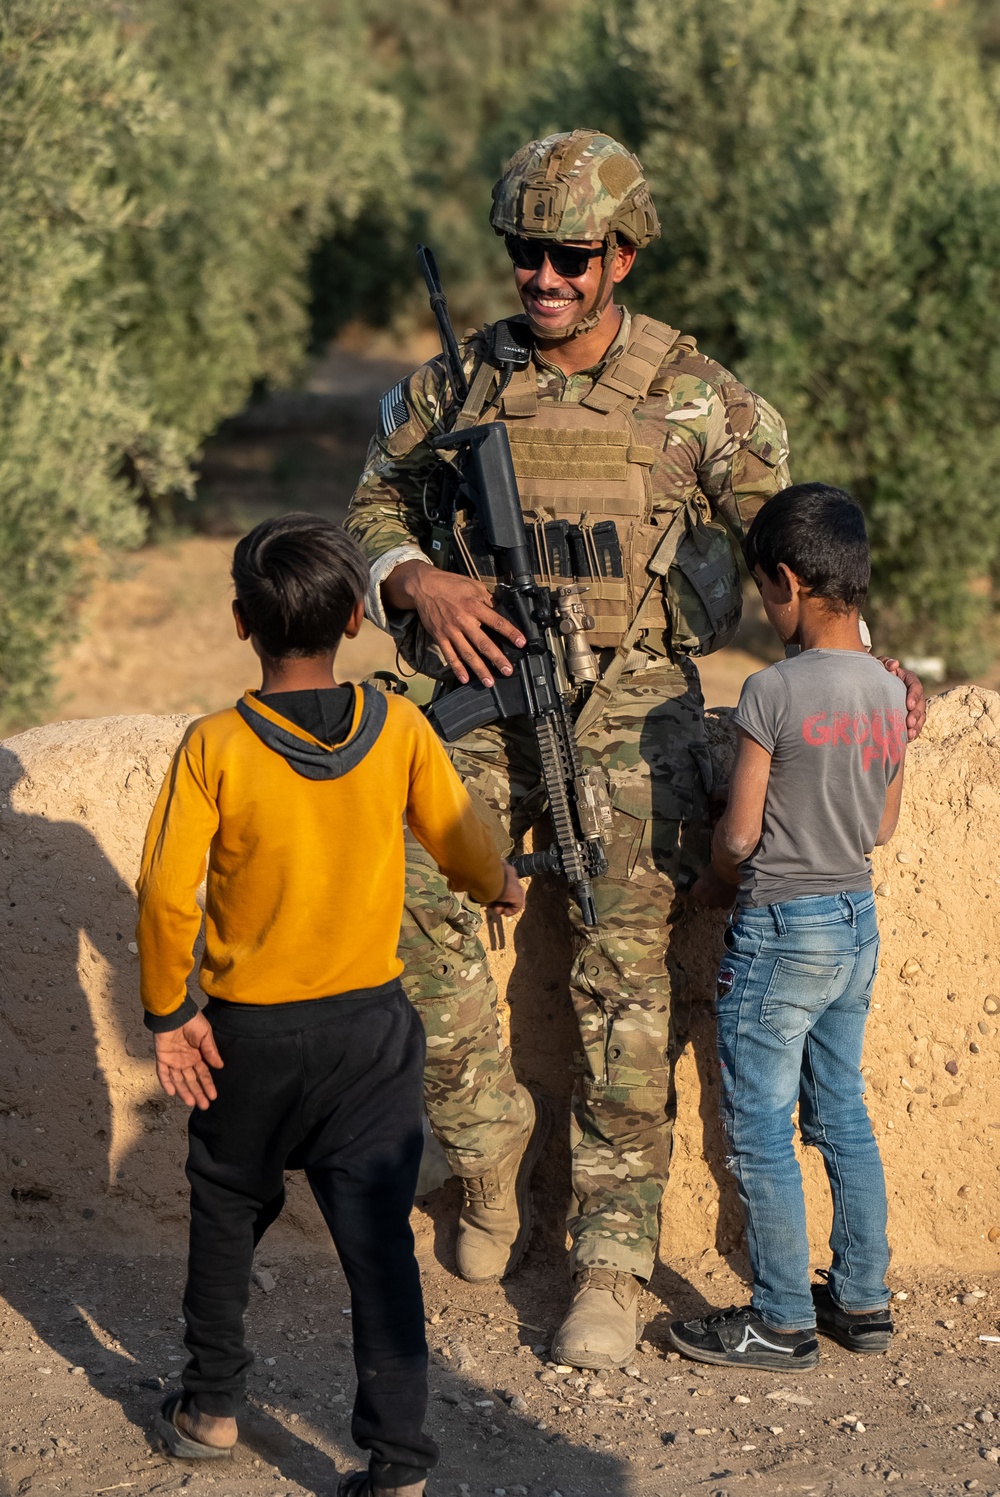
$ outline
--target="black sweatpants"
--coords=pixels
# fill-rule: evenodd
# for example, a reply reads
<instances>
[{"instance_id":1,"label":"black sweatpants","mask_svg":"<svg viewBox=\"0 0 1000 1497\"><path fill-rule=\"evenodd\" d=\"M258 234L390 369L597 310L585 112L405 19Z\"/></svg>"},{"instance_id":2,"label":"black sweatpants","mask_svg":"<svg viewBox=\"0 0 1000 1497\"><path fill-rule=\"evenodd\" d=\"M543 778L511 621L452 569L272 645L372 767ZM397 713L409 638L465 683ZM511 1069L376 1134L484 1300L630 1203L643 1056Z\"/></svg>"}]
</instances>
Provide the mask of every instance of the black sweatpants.
<instances>
[{"instance_id":1,"label":"black sweatpants","mask_svg":"<svg viewBox=\"0 0 1000 1497\"><path fill-rule=\"evenodd\" d=\"M187 1174L191 1188L190 1252L184 1310L190 1359L184 1371L185 1405L215 1416L236 1415L252 1357L245 1348L244 1322L254 1247L283 1208L285 1169L303 1169L329 1228L350 1288L357 1388L352 1421L353 1439L369 1453L372 1486L389 1487L420 1481L437 1459L437 1445L423 1431L427 1400L427 1353L422 1296L409 1219L422 1149L422 1086L425 1046L422 1024L397 981L383 987L332 998L265 1007L210 1000L205 1010L225 1066L213 1072L218 1095L207 1110L190 1114Z\"/></svg>"}]
</instances>

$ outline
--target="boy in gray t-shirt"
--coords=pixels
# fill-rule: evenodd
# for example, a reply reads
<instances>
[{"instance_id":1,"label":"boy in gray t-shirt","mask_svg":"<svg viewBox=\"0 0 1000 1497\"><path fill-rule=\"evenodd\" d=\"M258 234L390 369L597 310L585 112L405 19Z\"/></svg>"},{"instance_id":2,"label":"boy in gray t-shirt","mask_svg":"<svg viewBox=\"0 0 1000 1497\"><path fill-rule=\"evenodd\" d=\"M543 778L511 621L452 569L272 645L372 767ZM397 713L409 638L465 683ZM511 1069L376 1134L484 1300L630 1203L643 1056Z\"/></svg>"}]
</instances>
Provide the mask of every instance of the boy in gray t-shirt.
<instances>
[{"instance_id":1,"label":"boy in gray t-shirt","mask_svg":"<svg viewBox=\"0 0 1000 1497\"><path fill-rule=\"evenodd\" d=\"M850 496L821 484L790 487L763 506L748 532L745 550L769 619L784 644L802 651L747 680L735 716L739 740L727 808L714 834L712 865L699 879L693 895L711 907L736 908L727 930L716 995L727 1160L743 1203L754 1287L750 1305L670 1326L674 1346L696 1360L789 1371L818 1365L817 1327L856 1352L886 1351L894 1328L888 1311L885 1183L865 1103L859 1064L880 947L871 882L871 850L889 839L898 819L907 733L904 684L865 652L858 616L867 590L871 562L862 512ZM792 1112L798 1104L801 1137L822 1152L833 1196L832 1261L826 1284L811 1285L802 1182L793 1147Z\"/></svg>"}]
</instances>

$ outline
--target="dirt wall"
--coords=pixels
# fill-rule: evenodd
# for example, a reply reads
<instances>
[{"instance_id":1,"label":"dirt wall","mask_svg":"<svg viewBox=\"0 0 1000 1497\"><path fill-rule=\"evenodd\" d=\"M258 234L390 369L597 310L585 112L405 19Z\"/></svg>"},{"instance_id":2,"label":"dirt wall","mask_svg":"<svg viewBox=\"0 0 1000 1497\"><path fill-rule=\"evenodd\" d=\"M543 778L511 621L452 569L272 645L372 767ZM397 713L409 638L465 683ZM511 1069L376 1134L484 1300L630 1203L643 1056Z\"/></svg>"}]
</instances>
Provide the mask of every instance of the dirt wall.
<instances>
[{"instance_id":1,"label":"dirt wall","mask_svg":"<svg viewBox=\"0 0 1000 1497\"><path fill-rule=\"evenodd\" d=\"M185 1215L183 1111L158 1094L137 996L133 885L145 823L166 765L188 719L178 716L113 718L48 725L0 744L0 1214L7 1241L48 1239L83 1246L180 1249ZM961 1263L966 1272L1000 1265L1000 1111L996 1099L1000 1017L1000 694L964 687L934 701L926 733L910 754L901 828L890 848L877 854L876 882L884 946L866 1057L870 1104L889 1180L892 1242L899 1261L925 1265ZM674 942L679 965L678 1022L689 1038L677 1065L678 1120L673 1171L665 1202L662 1253L667 1260L739 1255L740 1213L719 1150L710 996L721 928L719 920L699 912L682 921ZM505 995L517 1070L563 1101L568 1095L572 1031L566 989L569 944L555 885L538 882L524 916L491 957ZM282 1230L285 1247L323 1235L318 1216L301 1187L295 1186ZM545 1166L544 1193L553 1232L567 1192L564 1129ZM830 1216L816 1158L804 1160L816 1250L820 1255ZM711 719L714 750L722 766L730 747L726 715Z\"/></svg>"}]
</instances>

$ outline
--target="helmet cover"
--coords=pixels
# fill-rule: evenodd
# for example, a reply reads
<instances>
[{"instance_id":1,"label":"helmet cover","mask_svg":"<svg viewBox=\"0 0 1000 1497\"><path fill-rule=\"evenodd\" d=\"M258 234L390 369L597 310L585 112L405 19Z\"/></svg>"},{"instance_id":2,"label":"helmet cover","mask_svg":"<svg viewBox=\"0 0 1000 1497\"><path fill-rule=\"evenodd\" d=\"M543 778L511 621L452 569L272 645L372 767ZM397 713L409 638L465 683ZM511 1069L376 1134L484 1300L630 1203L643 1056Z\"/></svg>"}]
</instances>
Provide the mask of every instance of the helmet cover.
<instances>
[{"instance_id":1,"label":"helmet cover","mask_svg":"<svg viewBox=\"0 0 1000 1497\"><path fill-rule=\"evenodd\" d=\"M494 189L490 223L498 234L557 241L586 242L623 239L639 250L660 234L660 226L639 159L611 137L591 129L578 129L570 132L553 134L525 145L510 159Z\"/></svg>"}]
</instances>

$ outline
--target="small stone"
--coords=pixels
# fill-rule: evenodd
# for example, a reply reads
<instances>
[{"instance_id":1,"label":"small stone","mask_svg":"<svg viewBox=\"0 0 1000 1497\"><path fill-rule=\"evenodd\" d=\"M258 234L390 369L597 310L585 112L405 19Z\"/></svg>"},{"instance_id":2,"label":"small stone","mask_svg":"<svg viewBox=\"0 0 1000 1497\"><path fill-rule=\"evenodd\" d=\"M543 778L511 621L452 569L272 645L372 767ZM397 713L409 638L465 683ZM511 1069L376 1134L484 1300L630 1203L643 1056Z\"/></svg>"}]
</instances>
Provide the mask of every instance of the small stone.
<instances>
[{"instance_id":1,"label":"small stone","mask_svg":"<svg viewBox=\"0 0 1000 1497\"><path fill-rule=\"evenodd\" d=\"M506 1489L501 1487L493 1488L493 1497L507 1497Z\"/></svg>"},{"instance_id":2,"label":"small stone","mask_svg":"<svg viewBox=\"0 0 1000 1497\"><path fill-rule=\"evenodd\" d=\"M973 1306L984 1296L980 1293L972 1292L960 1296L958 1302L964 1306Z\"/></svg>"},{"instance_id":3,"label":"small stone","mask_svg":"<svg viewBox=\"0 0 1000 1497\"><path fill-rule=\"evenodd\" d=\"M269 1294L276 1288L276 1280L267 1268L262 1267L253 1269L252 1280L264 1293Z\"/></svg>"},{"instance_id":4,"label":"small stone","mask_svg":"<svg viewBox=\"0 0 1000 1497\"><path fill-rule=\"evenodd\" d=\"M900 977L905 980L910 980L917 976L922 970L920 963L911 957L904 962L900 970Z\"/></svg>"},{"instance_id":5,"label":"small stone","mask_svg":"<svg viewBox=\"0 0 1000 1497\"><path fill-rule=\"evenodd\" d=\"M693 1430L693 1433L697 1436L709 1436L712 1432L710 1428L706 1427L698 1427Z\"/></svg>"},{"instance_id":6,"label":"small stone","mask_svg":"<svg viewBox=\"0 0 1000 1497\"><path fill-rule=\"evenodd\" d=\"M626 1376L637 1379L641 1377L640 1369L636 1365L631 1365L623 1369Z\"/></svg>"},{"instance_id":7,"label":"small stone","mask_svg":"<svg viewBox=\"0 0 1000 1497\"><path fill-rule=\"evenodd\" d=\"M134 955L138 955L138 944L133 941L128 943L128 951Z\"/></svg>"},{"instance_id":8,"label":"small stone","mask_svg":"<svg viewBox=\"0 0 1000 1497\"><path fill-rule=\"evenodd\" d=\"M735 1395L732 1401L736 1404L741 1405L748 1405L751 1403L751 1399L745 1395Z\"/></svg>"},{"instance_id":9,"label":"small stone","mask_svg":"<svg viewBox=\"0 0 1000 1497\"><path fill-rule=\"evenodd\" d=\"M598 1398L602 1398L607 1396L609 1390L605 1384L598 1381L594 1381L589 1384L588 1391L591 1397Z\"/></svg>"},{"instance_id":10,"label":"small stone","mask_svg":"<svg viewBox=\"0 0 1000 1497\"><path fill-rule=\"evenodd\" d=\"M904 1376L900 1376L895 1379L895 1387L904 1388L910 1386L910 1379Z\"/></svg>"},{"instance_id":11,"label":"small stone","mask_svg":"<svg viewBox=\"0 0 1000 1497\"><path fill-rule=\"evenodd\" d=\"M987 1037L991 1036L994 1032L993 1027L987 1021L979 1020L977 1026L979 1033Z\"/></svg>"},{"instance_id":12,"label":"small stone","mask_svg":"<svg viewBox=\"0 0 1000 1497\"><path fill-rule=\"evenodd\" d=\"M875 887L875 894L880 897L889 897L891 893L890 885L886 882L882 881Z\"/></svg>"},{"instance_id":13,"label":"small stone","mask_svg":"<svg viewBox=\"0 0 1000 1497\"><path fill-rule=\"evenodd\" d=\"M69 1369L69 1374L73 1376L81 1376L85 1375L85 1369L81 1366L74 1366Z\"/></svg>"},{"instance_id":14,"label":"small stone","mask_svg":"<svg viewBox=\"0 0 1000 1497\"><path fill-rule=\"evenodd\" d=\"M786 1390L776 1390L765 1395L766 1399L796 1406L812 1406L813 1400L804 1395Z\"/></svg>"},{"instance_id":15,"label":"small stone","mask_svg":"<svg viewBox=\"0 0 1000 1497\"><path fill-rule=\"evenodd\" d=\"M946 1319L939 1322L943 1329L950 1330L954 1329L955 1321L950 1319Z\"/></svg>"},{"instance_id":16,"label":"small stone","mask_svg":"<svg viewBox=\"0 0 1000 1497\"><path fill-rule=\"evenodd\" d=\"M977 1055L981 1053L981 1047L975 1042L971 1042L969 1046L969 1052L972 1054Z\"/></svg>"},{"instance_id":17,"label":"small stone","mask_svg":"<svg viewBox=\"0 0 1000 1497\"><path fill-rule=\"evenodd\" d=\"M554 1364L554 1371L559 1374L566 1375L571 1374L574 1370L572 1367L565 1364Z\"/></svg>"},{"instance_id":18,"label":"small stone","mask_svg":"<svg viewBox=\"0 0 1000 1497\"><path fill-rule=\"evenodd\" d=\"M513 1411L520 1413L527 1412L529 1407L527 1400L522 1395L516 1394L510 1401L510 1406Z\"/></svg>"},{"instance_id":19,"label":"small stone","mask_svg":"<svg viewBox=\"0 0 1000 1497\"><path fill-rule=\"evenodd\" d=\"M995 1416L991 1410L987 1409L982 1409L975 1414L975 1418L979 1423L986 1424L994 1422Z\"/></svg>"},{"instance_id":20,"label":"small stone","mask_svg":"<svg viewBox=\"0 0 1000 1497\"><path fill-rule=\"evenodd\" d=\"M911 855L903 851L896 852L896 861L901 864L910 864L912 861Z\"/></svg>"},{"instance_id":21,"label":"small stone","mask_svg":"<svg viewBox=\"0 0 1000 1497\"><path fill-rule=\"evenodd\" d=\"M446 1391L439 1395L441 1401L449 1405L455 1406L460 1404L462 1400L460 1395L452 1391Z\"/></svg>"},{"instance_id":22,"label":"small stone","mask_svg":"<svg viewBox=\"0 0 1000 1497\"><path fill-rule=\"evenodd\" d=\"M989 1448L985 1448L980 1451L981 1456L988 1461L995 1464L1000 1464L1000 1447L993 1447Z\"/></svg>"},{"instance_id":23,"label":"small stone","mask_svg":"<svg viewBox=\"0 0 1000 1497\"><path fill-rule=\"evenodd\" d=\"M902 1480L902 1473L895 1470L890 1470L885 1473L885 1482L893 1482Z\"/></svg>"},{"instance_id":24,"label":"small stone","mask_svg":"<svg viewBox=\"0 0 1000 1497\"><path fill-rule=\"evenodd\" d=\"M1000 1241L1000 1226L993 1226L989 1231L987 1235L990 1242L993 1243Z\"/></svg>"},{"instance_id":25,"label":"small stone","mask_svg":"<svg viewBox=\"0 0 1000 1497\"><path fill-rule=\"evenodd\" d=\"M264 1365L272 1367L276 1365L276 1358L272 1357L264 1358Z\"/></svg>"},{"instance_id":26,"label":"small stone","mask_svg":"<svg viewBox=\"0 0 1000 1497\"><path fill-rule=\"evenodd\" d=\"M540 1382L547 1385L553 1385L559 1381L559 1376L553 1369L546 1369L538 1375Z\"/></svg>"},{"instance_id":27,"label":"small stone","mask_svg":"<svg viewBox=\"0 0 1000 1497\"><path fill-rule=\"evenodd\" d=\"M157 1376L140 1379L138 1385L140 1388L159 1391L163 1388L164 1384L163 1380Z\"/></svg>"},{"instance_id":28,"label":"small stone","mask_svg":"<svg viewBox=\"0 0 1000 1497\"><path fill-rule=\"evenodd\" d=\"M39 1450L39 1457L43 1460L48 1460L54 1458L55 1452L53 1448L49 1447L44 1447Z\"/></svg>"},{"instance_id":29,"label":"small stone","mask_svg":"<svg viewBox=\"0 0 1000 1497\"><path fill-rule=\"evenodd\" d=\"M906 1301L909 1297L908 1292L904 1291L899 1291L894 1294L894 1298L900 1301Z\"/></svg>"},{"instance_id":30,"label":"small stone","mask_svg":"<svg viewBox=\"0 0 1000 1497\"><path fill-rule=\"evenodd\" d=\"M1000 999L993 995L988 995L984 1000L983 1005L984 1011L989 1014L997 1014L1000 1010Z\"/></svg>"},{"instance_id":31,"label":"small stone","mask_svg":"<svg viewBox=\"0 0 1000 1497\"><path fill-rule=\"evenodd\" d=\"M957 1075L959 1071L958 1063L954 1060L949 1060L945 1065L945 1069L947 1073L953 1076Z\"/></svg>"}]
</instances>

